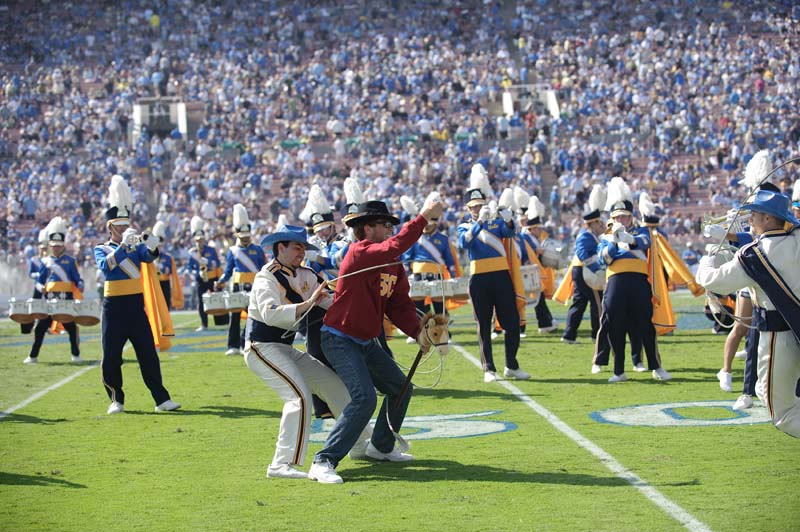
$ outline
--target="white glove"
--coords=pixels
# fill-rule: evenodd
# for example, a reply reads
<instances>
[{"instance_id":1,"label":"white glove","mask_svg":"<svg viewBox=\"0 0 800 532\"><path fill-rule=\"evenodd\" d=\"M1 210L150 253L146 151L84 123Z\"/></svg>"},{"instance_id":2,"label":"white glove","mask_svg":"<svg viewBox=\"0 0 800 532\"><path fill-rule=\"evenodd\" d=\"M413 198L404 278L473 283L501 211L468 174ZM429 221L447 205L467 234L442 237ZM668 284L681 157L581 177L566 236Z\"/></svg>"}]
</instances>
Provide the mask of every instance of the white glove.
<instances>
[{"instance_id":1,"label":"white glove","mask_svg":"<svg viewBox=\"0 0 800 532\"><path fill-rule=\"evenodd\" d=\"M138 242L138 236L135 229L129 227L129 228L124 231L122 235L122 241L126 246L131 247L135 247Z\"/></svg>"},{"instance_id":2,"label":"white glove","mask_svg":"<svg viewBox=\"0 0 800 532\"><path fill-rule=\"evenodd\" d=\"M715 241L720 241L724 239L727 235L727 231L722 225L718 224L709 224L704 227L703 232L704 236L711 239Z\"/></svg>"},{"instance_id":3,"label":"white glove","mask_svg":"<svg viewBox=\"0 0 800 532\"><path fill-rule=\"evenodd\" d=\"M305 257L311 262L315 262L317 259L319 253L316 251L309 249L307 249L305 253Z\"/></svg>"},{"instance_id":4,"label":"white glove","mask_svg":"<svg viewBox=\"0 0 800 532\"><path fill-rule=\"evenodd\" d=\"M513 215L509 208L504 207L499 208L499 214L506 223L512 220Z\"/></svg>"},{"instance_id":5,"label":"white glove","mask_svg":"<svg viewBox=\"0 0 800 532\"><path fill-rule=\"evenodd\" d=\"M199 262L202 268L203 267L207 267L208 263L208 259L204 257L200 257Z\"/></svg>"},{"instance_id":6,"label":"white glove","mask_svg":"<svg viewBox=\"0 0 800 532\"><path fill-rule=\"evenodd\" d=\"M479 212L478 219L477 221L481 222L485 222L490 220L491 216L491 210L489 206L487 205L483 205L485 206L482 206Z\"/></svg>"},{"instance_id":7,"label":"white glove","mask_svg":"<svg viewBox=\"0 0 800 532\"><path fill-rule=\"evenodd\" d=\"M618 242L630 245L636 243L635 237L629 233L623 230L617 234L617 238Z\"/></svg>"},{"instance_id":8,"label":"white glove","mask_svg":"<svg viewBox=\"0 0 800 532\"><path fill-rule=\"evenodd\" d=\"M153 235L148 235L147 240L146 238L145 244L147 248L150 252L154 252L157 248L160 243L160 239Z\"/></svg>"},{"instance_id":9,"label":"white glove","mask_svg":"<svg viewBox=\"0 0 800 532\"><path fill-rule=\"evenodd\" d=\"M709 255L704 255L706 256L701 257L699 261L698 266L700 268L714 268L714 257Z\"/></svg>"},{"instance_id":10,"label":"white glove","mask_svg":"<svg viewBox=\"0 0 800 532\"><path fill-rule=\"evenodd\" d=\"M612 225L611 232L614 236L621 232L625 231L625 228L623 224L618 222L614 222Z\"/></svg>"}]
</instances>

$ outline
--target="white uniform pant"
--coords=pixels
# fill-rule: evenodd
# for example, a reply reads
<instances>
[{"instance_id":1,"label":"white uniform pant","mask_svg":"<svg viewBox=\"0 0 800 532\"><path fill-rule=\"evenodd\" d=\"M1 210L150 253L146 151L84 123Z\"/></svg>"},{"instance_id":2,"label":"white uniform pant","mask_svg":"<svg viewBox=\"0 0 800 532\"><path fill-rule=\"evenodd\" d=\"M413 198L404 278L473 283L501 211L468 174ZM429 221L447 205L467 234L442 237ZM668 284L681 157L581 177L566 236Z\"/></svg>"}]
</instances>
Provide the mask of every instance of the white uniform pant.
<instances>
[{"instance_id":1,"label":"white uniform pant","mask_svg":"<svg viewBox=\"0 0 800 532\"><path fill-rule=\"evenodd\" d=\"M283 399L284 403L273 465L286 464L303 465L310 435L312 409L311 394L315 394L322 398L330 407L335 417L339 416L344 408L350 401L350 397L345 386L335 372L308 354L298 350L289 345L279 343L247 342L244 359L247 366ZM370 438L372 431L371 425L367 426L362 434L362 439Z\"/></svg>"},{"instance_id":2,"label":"white uniform pant","mask_svg":"<svg viewBox=\"0 0 800 532\"><path fill-rule=\"evenodd\" d=\"M792 436L800 438L800 399L798 395L800 384L800 346L791 331L783 332L761 332L758 350L758 381L756 387L756 394L767 407L775 427Z\"/></svg>"}]
</instances>

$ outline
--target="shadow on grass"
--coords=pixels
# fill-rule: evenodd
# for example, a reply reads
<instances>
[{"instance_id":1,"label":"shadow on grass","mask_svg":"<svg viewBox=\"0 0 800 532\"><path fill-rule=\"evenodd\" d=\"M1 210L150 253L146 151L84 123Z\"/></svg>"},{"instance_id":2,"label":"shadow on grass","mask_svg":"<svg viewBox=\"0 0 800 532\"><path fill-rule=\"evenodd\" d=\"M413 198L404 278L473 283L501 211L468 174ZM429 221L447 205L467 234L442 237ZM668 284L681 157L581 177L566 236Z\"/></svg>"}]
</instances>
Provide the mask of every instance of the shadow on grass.
<instances>
[{"instance_id":1,"label":"shadow on grass","mask_svg":"<svg viewBox=\"0 0 800 532\"><path fill-rule=\"evenodd\" d=\"M54 486L81 489L87 488L87 486L82 484L72 482L52 476L38 475L27 475L0 471L0 485L14 485L37 486Z\"/></svg>"},{"instance_id":2,"label":"shadow on grass","mask_svg":"<svg viewBox=\"0 0 800 532\"><path fill-rule=\"evenodd\" d=\"M374 463L355 469L346 469L341 473L346 483L365 481L400 481L427 482L450 481L470 481L514 483L530 483L587 486L622 487L631 486L627 481L613 476L599 476L577 473L549 471L545 472L527 472L484 465L464 464L448 460L423 460L406 463Z\"/></svg>"},{"instance_id":3,"label":"shadow on grass","mask_svg":"<svg viewBox=\"0 0 800 532\"><path fill-rule=\"evenodd\" d=\"M221 418L232 419L237 419L253 417L280 418L282 412L232 406L227 406L212 405L208 406L202 406L195 410L182 408L176 411L167 413L162 413L159 415L168 416L217 416ZM153 415L152 410L142 411L130 411L126 410L124 415Z\"/></svg>"},{"instance_id":4,"label":"shadow on grass","mask_svg":"<svg viewBox=\"0 0 800 532\"><path fill-rule=\"evenodd\" d=\"M8 423L13 422L17 423L40 424L50 425L58 423L71 421L65 418L47 419L34 416L11 413L1 419L0 423Z\"/></svg>"},{"instance_id":5,"label":"shadow on grass","mask_svg":"<svg viewBox=\"0 0 800 532\"><path fill-rule=\"evenodd\" d=\"M414 388L413 397L453 398L454 399L471 399L481 397L489 397L509 401L518 401L515 397L507 392L496 392L485 389L454 389L439 387L431 389Z\"/></svg>"}]
</instances>

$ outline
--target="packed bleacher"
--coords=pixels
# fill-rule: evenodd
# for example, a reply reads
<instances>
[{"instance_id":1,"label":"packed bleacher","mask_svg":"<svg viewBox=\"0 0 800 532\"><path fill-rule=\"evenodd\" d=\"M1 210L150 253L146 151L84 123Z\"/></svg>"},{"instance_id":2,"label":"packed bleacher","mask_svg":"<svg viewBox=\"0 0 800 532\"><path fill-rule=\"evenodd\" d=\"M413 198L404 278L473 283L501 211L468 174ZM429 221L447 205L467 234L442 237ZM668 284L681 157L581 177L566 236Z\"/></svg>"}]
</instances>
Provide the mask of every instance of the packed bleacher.
<instances>
[{"instance_id":1,"label":"packed bleacher","mask_svg":"<svg viewBox=\"0 0 800 532\"><path fill-rule=\"evenodd\" d=\"M661 210L663 228L677 244L699 240L703 214L722 214L745 197L739 181L748 158L767 147L776 163L798 154L800 135L800 63L797 7L788 1L739 3L708 1L662 3L561 1L471 2L297 2L223 1L212 3L130 0L121 2L9 3L0 17L0 82L0 243L4 297L17 293L40 229L56 214L69 219L68 253L77 258L86 281L94 278L93 246L106 235L101 217L110 174L126 176L135 194L134 222L144 231L158 219L167 223L168 251L185 264L191 216L202 215L217 246L224 248L232 241L231 212L236 201L246 205L257 234L271 228L281 213L296 221L312 184L319 184L339 211L344 205L342 179L357 176L368 199L385 199L399 211L401 194L419 198L438 188L451 208L444 221L451 231L464 212L462 198L472 163L483 162L498 194L505 186L520 185L548 206L548 230L569 247L591 186L621 174L636 192L647 190ZM133 104L143 97L174 97L200 106L204 122L188 136L174 130L162 138L145 130L133 134ZM540 106L517 106L512 116L503 116L498 103L510 86L548 87L556 92L559 110L555 116ZM774 180L788 191L799 173L790 167Z\"/></svg>"}]
</instances>

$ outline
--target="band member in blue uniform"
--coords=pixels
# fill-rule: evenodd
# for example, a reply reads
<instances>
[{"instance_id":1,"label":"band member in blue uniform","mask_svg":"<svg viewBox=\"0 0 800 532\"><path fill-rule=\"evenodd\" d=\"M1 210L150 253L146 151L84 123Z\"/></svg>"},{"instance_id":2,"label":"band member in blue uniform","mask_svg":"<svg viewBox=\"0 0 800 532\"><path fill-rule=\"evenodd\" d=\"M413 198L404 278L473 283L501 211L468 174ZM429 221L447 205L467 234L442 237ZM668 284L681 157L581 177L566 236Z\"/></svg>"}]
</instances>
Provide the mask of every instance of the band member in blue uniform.
<instances>
[{"instance_id":1,"label":"band member in blue uniform","mask_svg":"<svg viewBox=\"0 0 800 532\"><path fill-rule=\"evenodd\" d=\"M555 275L553 267L547 267L542 263L543 245L539 237L544 233L541 229L542 219L545 213L545 208L537 196L531 196L526 211L520 215L521 237L534 253L529 253L528 262L539 266L540 277L542 284L542 291L538 301L534 307L539 333L551 333L557 330L558 324L553 318L546 301L548 296L553 294Z\"/></svg>"},{"instance_id":2,"label":"band member in blue uniform","mask_svg":"<svg viewBox=\"0 0 800 532\"><path fill-rule=\"evenodd\" d=\"M159 221L153 226L151 234L159 239L159 256L157 262L159 281L165 300L170 309L180 308L184 305L174 305L176 299L183 301L183 295L178 293L181 289L180 285L177 281L177 267L174 258L163 250L166 239L166 225L161 221ZM177 285L174 287L176 292L173 292L173 285Z\"/></svg>"},{"instance_id":3,"label":"band member in blue uniform","mask_svg":"<svg viewBox=\"0 0 800 532\"><path fill-rule=\"evenodd\" d=\"M601 303L603 295L602 289L598 290L603 284L605 273L600 263L597 253L599 237L605 231L605 224L600 211L605 200L605 193L600 186L596 185L591 192L588 204L590 210L583 215L584 225L576 240L574 256L570 273L573 283L572 302L567 313L565 331L560 341L571 344L577 342L577 332L583 317L587 303L590 307L591 337L595 340L599 327L599 320ZM587 278L591 284L587 284Z\"/></svg>"},{"instance_id":4,"label":"band member in blue uniform","mask_svg":"<svg viewBox=\"0 0 800 532\"><path fill-rule=\"evenodd\" d=\"M800 438L800 326L800 278L797 274L797 264L800 257L800 233L797 229L800 222L791 214L789 196L770 190L760 190L751 203L744 205L741 210L752 211L751 227L757 237L755 241L745 246L728 262L719 264L714 256L703 257L700 261L696 278L699 283L708 290L719 293L728 293L749 285L754 308L753 322L760 332L758 347L758 380L755 391L768 410L774 426L793 437Z\"/></svg>"},{"instance_id":5,"label":"band member in blue uniform","mask_svg":"<svg viewBox=\"0 0 800 532\"><path fill-rule=\"evenodd\" d=\"M493 316L494 312L504 331L505 357L504 376L519 379L530 379L530 374L520 369L517 359L520 337L520 319L516 304L516 296L510 275L503 238L513 238L515 234L513 215L508 209L501 210L497 216L493 214L487 202L487 196L491 191L485 169L478 163L472 169L469 188L466 193L467 206L472 220L458 225L458 246L467 250L470 260L470 274L469 292L473 305L474 316L478 325L479 346L484 373L484 382L497 381L496 369L492 355L491 335L493 328Z\"/></svg>"},{"instance_id":6,"label":"band member in blue uniform","mask_svg":"<svg viewBox=\"0 0 800 532\"><path fill-rule=\"evenodd\" d=\"M226 257L226 267L224 273L215 284L215 290L221 289L225 283L232 279L233 283L232 292L250 292L256 275L266 262L265 254L262 248L252 243L251 225L245 207L241 204L235 204L233 210L233 228L237 238L237 243L228 250ZM226 356L243 354L245 336L240 325L241 316L239 311L230 314Z\"/></svg>"},{"instance_id":7,"label":"band member in blue uniform","mask_svg":"<svg viewBox=\"0 0 800 532\"><path fill-rule=\"evenodd\" d=\"M38 254L28 259L29 267L28 276L34 281L34 286L32 299L42 299L43 295L35 285L38 280L39 274L43 266L43 260L48 254L48 241L46 229L42 229L38 235ZM28 334L32 331L35 323L24 323L20 324L21 334Z\"/></svg>"},{"instance_id":8,"label":"band member in blue uniform","mask_svg":"<svg viewBox=\"0 0 800 532\"><path fill-rule=\"evenodd\" d=\"M127 184L122 176L114 175L110 186L109 207L105 213L110 240L93 248L97 267L105 274L104 297L102 311L102 339L103 357L101 365L104 387L111 401L106 413L116 414L124 411L125 395L123 391L122 353L125 343L130 340L135 352L143 379L155 402L155 412L173 411L181 405L171 400L170 395L163 385L159 359L155 347L153 335L145 309L142 274L143 263L152 263L158 256L158 238L152 235L148 236L143 243L135 230L130 227L130 214L132 206L132 196Z\"/></svg>"},{"instance_id":9,"label":"band member in blue uniform","mask_svg":"<svg viewBox=\"0 0 800 532\"><path fill-rule=\"evenodd\" d=\"M636 330L640 336L650 369L655 380L668 380L673 377L662 368L657 346L655 328L652 321L653 312L652 291L648 280L647 251L651 244L648 228L635 227L633 220L633 205L630 199L630 191L622 178L614 177L609 184L607 205L614 223L601 240L597 252L606 268L607 285L603 295L600 334L605 334L614 356L614 375L608 379L611 384L628 380L624 370L626 335L629 330ZM608 360L598 360L599 350L593 364L601 366Z\"/></svg>"},{"instance_id":10,"label":"band member in blue uniform","mask_svg":"<svg viewBox=\"0 0 800 532\"><path fill-rule=\"evenodd\" d=\"M54 217L45 229L52 254L42 260L42 266L39 272L35 287L47 300L74 300L74 290L83 291L84 284L78 272L75 259L65 254L65 239L67 232L66 222L60 217ZM52 316L37 320L34 329L34 341L29 355L23 362L27 364L37 363L40 350L45 335L53 321ZM62 324L69 335L72 362L81 362L80 354L78 326L73 320Z\"/></svg>"},{"instance_id":11,"label":"band member in blue uniform","mask_svg":"<svg viewBox=\"0 0 800 532\"><path fill-rule=\"evenodd\" d=\"M221 273L221 264L217 254L216 249L206 244L206 234L204 228L204 221L199 216L195 216L191 219L190 226L192 235L196 246L189 251L189 259L187 263L187 270L193 274L197 289L198 308L201 324L195 331L200 332L206 330L208 326L208 317L205 311L202 295L214 289L214 283L219 277Z\"/></svg>"}]
</instances>

